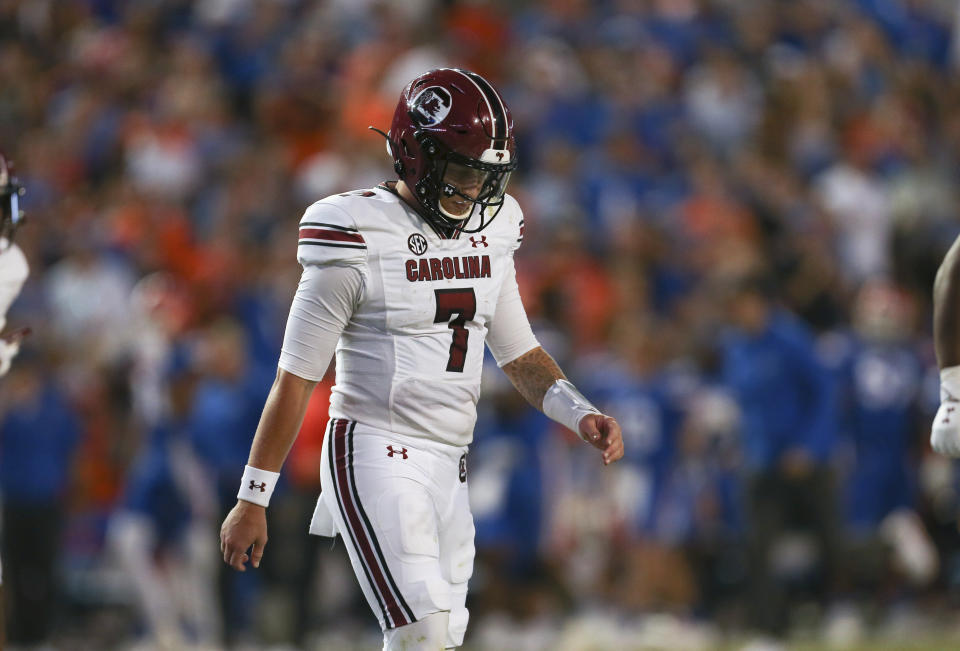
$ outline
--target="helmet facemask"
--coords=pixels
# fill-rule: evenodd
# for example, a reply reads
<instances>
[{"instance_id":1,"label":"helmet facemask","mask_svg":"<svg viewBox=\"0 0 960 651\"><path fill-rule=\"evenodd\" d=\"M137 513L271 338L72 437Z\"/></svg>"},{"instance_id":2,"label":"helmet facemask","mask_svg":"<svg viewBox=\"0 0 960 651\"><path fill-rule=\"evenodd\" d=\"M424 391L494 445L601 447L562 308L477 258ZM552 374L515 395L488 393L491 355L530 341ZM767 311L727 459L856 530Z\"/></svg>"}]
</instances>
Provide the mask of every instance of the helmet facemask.
<instances>
[{"instance_id":1,"label":"helmet facemask","mask_svg":"<svg viewBox=\"0 0 960 651\"><path fill-rule=\"evenodd\" d=\"M511 175L517 166L506 151L490 150L484 152L483 158L506 158L508 162L504 163L474 159L450 150L429 135L421 139L422 149L428 160L423 163L429 168L414 189L415 194L435 225L445 230L455 230L462 233L476 233L487 227L503 207L505 191ZM476 227L469 229L465 227L475 215L480 215L480 220Z\"/></svg>"}]
</instances>

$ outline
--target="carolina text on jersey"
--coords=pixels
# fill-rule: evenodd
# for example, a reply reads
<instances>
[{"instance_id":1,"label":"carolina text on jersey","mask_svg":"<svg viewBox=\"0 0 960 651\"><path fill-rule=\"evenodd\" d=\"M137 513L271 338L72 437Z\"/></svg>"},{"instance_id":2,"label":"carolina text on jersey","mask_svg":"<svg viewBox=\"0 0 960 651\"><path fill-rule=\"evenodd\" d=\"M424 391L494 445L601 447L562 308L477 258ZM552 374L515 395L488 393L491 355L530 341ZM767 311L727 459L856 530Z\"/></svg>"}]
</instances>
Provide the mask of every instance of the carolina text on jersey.
<instances>
[{"instance_id":1,"label":"carolina text on jersey","mask_svg":"<svg viewBox=\"0 0 960 651\"><path fill-rule=\"evenodd\" d=\"M488 255L474 255L469 256L434 258L407 259L405 263L406 275L409 282L426 281L433 281L446 279L481 278L491 278L491 263Z\"/></svg>"}]
</instances>

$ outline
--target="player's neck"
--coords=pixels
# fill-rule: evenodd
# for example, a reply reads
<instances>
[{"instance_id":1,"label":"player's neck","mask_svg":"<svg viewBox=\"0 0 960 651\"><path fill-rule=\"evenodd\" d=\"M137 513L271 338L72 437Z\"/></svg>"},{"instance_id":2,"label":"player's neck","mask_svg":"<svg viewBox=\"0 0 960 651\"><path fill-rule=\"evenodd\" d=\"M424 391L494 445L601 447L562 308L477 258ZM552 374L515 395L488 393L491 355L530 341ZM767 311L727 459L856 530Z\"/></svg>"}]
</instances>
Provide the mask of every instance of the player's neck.
<instances>
[{"instance_id":1,"label":"player's neck","mask_svg":"<svg viewBox=\"0 0 960 651\"><path fill-rule=\"evenodd\" d=\"M403 180L397 180L393 189L402 200L436 230L439 228L438 234L445 238L453 238L458 230L454 227L444 227L429 220L423 214L419 203L414 196L410 189Z\"/></svg>"},{"instance_id":2,"label":"player's neck","mask_svg":"<svg viewBox=\"0 0 960 651\"><path fill-rule=\"evenodd\" d=\"M406 203L414 210L419 213L420 209L419 204L410 189L403 180L398 180L393 183L395 183L394 188L396 192L400 197Z\"/></svg>"}]
</instances>

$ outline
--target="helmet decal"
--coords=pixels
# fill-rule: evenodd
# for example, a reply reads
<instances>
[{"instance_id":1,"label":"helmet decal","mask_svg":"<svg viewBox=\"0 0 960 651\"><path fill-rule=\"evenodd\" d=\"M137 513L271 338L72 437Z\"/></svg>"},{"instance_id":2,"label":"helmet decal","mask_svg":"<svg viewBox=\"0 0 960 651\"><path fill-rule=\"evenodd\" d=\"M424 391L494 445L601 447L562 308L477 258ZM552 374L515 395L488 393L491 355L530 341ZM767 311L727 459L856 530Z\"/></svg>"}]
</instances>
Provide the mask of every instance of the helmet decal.
<instances>
[{"instance_id":1,"label":"helmet decal","mask_svg":"<svg viewBox=\"0 0 960 651\"><path fill-rule=\"evenodd\" d=\"M441 86L430 86L417 94L412 101L410 111L411 117L419 126L430 127L435 126L442 122L450 112L452 105L452 98L449 92Z\"/></svg>"}]
</instances>

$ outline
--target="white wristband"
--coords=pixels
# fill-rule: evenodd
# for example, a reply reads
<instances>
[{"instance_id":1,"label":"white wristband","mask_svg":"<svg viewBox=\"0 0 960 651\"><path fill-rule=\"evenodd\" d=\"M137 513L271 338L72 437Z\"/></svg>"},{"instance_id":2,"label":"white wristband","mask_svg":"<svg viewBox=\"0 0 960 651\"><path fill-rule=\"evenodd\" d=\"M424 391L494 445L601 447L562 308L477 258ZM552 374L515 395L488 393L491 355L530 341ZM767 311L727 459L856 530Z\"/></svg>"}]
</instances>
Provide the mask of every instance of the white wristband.
<instances>
[{"instance_id":1,"label":"white wristband","mask_svg":"<svg viewBox=\"0 0 960 651\"><path fill-rule=\"evenodd\" d=\"M601 414L568 380L558 379L547 391L543 400L543 412L551 419L567 427L578 434L583 440L582 435L579 430L579 423L586 414Z\"/></svg>"},{"instance_id":2,"label":"white wristband","mask_svg":"<svg viewBox=\"0 0 960 651\"><path fill-rule=\"evenodd\" d=\"M267 507L279 477L281 473L268 471L246 465L237 497L239 499Z\"/></svg>"},{"instance_id":3,"label":"white wristband","mask_svg":"<svg viewBox=\"0 0 960 651\"><path fill-rule=\"evenodd\" d=\"M948 400L960 401L960 366L954 366L945 368L940 371L940 388L941 386L940 396L941 402Z\"/></svg>"}]
</instances>

